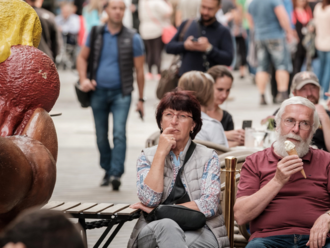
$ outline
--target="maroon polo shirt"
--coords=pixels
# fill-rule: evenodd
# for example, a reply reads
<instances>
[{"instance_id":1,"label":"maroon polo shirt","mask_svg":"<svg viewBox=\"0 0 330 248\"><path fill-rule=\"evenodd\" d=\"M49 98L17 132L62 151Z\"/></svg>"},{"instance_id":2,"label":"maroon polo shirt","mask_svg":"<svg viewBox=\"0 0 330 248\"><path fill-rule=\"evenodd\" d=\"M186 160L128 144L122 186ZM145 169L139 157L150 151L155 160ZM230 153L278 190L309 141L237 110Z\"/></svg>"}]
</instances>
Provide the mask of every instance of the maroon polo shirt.
<instances>
[{"instance_id":1,"label":"maroon polo shirt","mask_svg":"<svg viewBox=\"0 0 330 248\"><path fill-rule=\"evenodd\" d=\"M250 240L257 237L265 237L277 235L287 235L294 234L309 235L312 227L317 218L330 209L330 178L329 173L330 157L330 153L321 150L310 148L308 154L303 157L304 169L306 173L307 179L304 178L300 172L295 173L258 217L251 221L250 225L251 233L252 234ZM248 156L242 168L242 170L237 192L237 198L252 195L264 186L274 177L277 165L281 158L275 154L272 147Z\"/></svg>"}]
</instances>

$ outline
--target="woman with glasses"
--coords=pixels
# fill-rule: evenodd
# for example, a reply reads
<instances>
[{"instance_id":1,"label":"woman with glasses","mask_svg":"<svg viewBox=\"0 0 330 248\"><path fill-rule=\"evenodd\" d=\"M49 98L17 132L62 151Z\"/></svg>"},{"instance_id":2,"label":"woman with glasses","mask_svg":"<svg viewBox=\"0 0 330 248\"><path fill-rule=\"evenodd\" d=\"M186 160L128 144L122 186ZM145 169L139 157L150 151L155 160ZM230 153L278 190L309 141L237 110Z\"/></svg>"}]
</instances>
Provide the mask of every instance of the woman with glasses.
<instances>
[{"instance_id":1,"label":"woman with glasses","mask_svg":"<svg viewBox=\"0 0 330 248\"><path fill-rule=\"evenodd\" d=\"M220 166L218 157L215 151L198 144L194 148L188 161L184 164L186 155L191 149L192 141L200 130L202 125L200 104L192 93L187 91L168 92L161 100L156 111L156 120L161 133L158 145L153 147L144 149L137 161L137 192L140 202L132 205L131 208L141 209L145 213L141 215L132 233L128 246L141 248L148 247L170 248L195 247L225 247L229 245L221 209L219 195L221 189L220 178ZM173 220L168 218L147 222L144 215L149 213L155 208L164 203L171 195L173 188L177 185L176 180L181 180L184 190L188 195L188 199L179 204L193 210L203 213L206 218L206 225L196 230L190 231L185 231ZM179 171L185 164L181 174Z\"/></svg>"},{"instance_id":2,"label":"woman with glasses","mask_svg":"<svg viewBox=\"0 0 330 248\"><path fill-rule=\"evenodd\" d=\"M227 139L225 133L224 129L220 121L210 117L206 112L213 108L214 102L214 81L212 77L208 74L198 71L191 71L182 75L179 81L178 86L179 89L186 90L194 92L195 95L201 106L201 116L203 123L203 125L200 132L197 134L196 139L200 140L209 141L227 147L229 147Z\"/></svg>"}]
</instances>

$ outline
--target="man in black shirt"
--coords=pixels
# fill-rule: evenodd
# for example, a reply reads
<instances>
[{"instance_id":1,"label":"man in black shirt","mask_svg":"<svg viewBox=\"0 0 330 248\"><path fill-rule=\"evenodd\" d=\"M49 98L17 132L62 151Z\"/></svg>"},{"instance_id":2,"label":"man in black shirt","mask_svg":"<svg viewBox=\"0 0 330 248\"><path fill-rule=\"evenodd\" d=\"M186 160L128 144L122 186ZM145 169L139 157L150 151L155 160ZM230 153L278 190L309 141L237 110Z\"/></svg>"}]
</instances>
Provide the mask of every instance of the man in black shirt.
<instances>
[{"instance_id":1,"label":"man in black shirt","mask_svg":"<svg viewBox=\"0 0 330 248\"><path fill-rule=\"evenodd\" d=\"M299 96L304 97L311 101L315 106L315 107L320 119L321 125L315 133L313 137L311 145L313 145L320 149L330 152L330 111L325 109L322 105L318 104L319 98L320 87L318 77L312 72L308 72L306 71L304 72L297 73L294 77L292 82L291 91L294 96ZM274 115L279 111L277 110Z\"/></svg>"},{"instance_id":2,"label":"man in black shirt","mask_svg":"<svg viewBox=\"0 0 330 248\"><path fill-rule=\"evenodd\" d=\"M233 57L233 45L230 31L216 20L215 16L221 5L221 0L202 0L200 10L201 18L198 20L194 20L188 28L183 37L183 41L180 41L180 35L187 21L184 21L180 26L176 34L166 47L166 52L172 54L182 54L182 64L179 73L179 77L186 72L193 70L201 71L205 72L211 67L215 65L225 65L229 66L231 64Z\"/></svg>"}]
</instances>

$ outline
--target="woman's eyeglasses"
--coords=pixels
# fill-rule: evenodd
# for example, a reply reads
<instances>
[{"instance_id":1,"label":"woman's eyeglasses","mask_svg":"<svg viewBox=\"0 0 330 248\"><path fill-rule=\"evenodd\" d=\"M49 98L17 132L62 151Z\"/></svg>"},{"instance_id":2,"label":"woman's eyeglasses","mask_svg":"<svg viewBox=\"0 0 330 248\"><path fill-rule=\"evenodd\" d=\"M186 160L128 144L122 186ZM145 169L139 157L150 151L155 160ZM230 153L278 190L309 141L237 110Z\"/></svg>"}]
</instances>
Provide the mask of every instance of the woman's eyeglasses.
<instances>
[{"instance_id":1,"label":"woman's eyeglasses","mask_svg":"<svg viewBox=\"0 0 330 248\"><path fill-rule=\"evenodd\" d=\"M189 119L190 118L191 118L193 117L186 114L182 113L175 114L170 112L164 112L163 114L163 118L167 120L171 120L176 116L178 121L181 122L183 122Z\"/></svg>"}]
</instances>

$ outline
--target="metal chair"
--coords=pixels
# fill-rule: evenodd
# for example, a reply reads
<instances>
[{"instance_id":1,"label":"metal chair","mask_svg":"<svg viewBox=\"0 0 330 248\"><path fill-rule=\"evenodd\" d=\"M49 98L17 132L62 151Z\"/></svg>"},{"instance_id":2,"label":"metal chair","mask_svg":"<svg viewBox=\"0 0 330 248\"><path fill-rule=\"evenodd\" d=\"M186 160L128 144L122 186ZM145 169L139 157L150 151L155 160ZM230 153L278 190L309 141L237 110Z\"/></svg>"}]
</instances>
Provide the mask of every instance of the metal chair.
<instances>
[{"instance_id":1,"label":"metal chair","mask_svg":"<svg viewBox=\"0 0 330 248\"><path fill-rule=\"evenodd\" d=\"M147 138L145 145L145 148L147 148L157 145L159 140L160 135L160 131L157 131L153 133Z\"/></svg>"}]
</instances>

